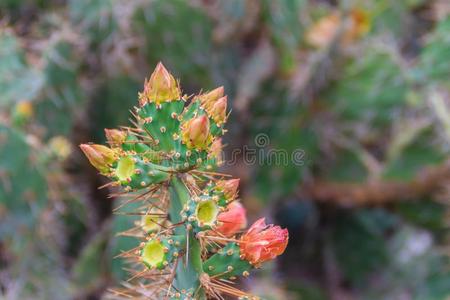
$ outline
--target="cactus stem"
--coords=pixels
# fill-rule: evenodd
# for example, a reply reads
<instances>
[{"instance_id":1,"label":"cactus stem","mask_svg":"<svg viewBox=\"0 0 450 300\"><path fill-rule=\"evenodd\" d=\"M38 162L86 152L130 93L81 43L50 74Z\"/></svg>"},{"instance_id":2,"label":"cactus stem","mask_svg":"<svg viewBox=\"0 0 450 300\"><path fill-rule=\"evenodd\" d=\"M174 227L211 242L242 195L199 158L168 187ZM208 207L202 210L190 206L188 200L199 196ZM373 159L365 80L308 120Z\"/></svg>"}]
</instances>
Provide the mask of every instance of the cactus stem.
<instances>
[{"instance_id":1,"label":"cactus stem","mask_svg":"<svg viewBox=\"0 0 450 300\"><path fill-rule=\"evenodd\" d=\"M202 268L201 251L199 242L195 237L187 224L186 226L179 226L175 228L175 233L179 235L186 235L186 250L185 254L186 258L186 264L178 264L175 279L173 285L177 290L194 288L197 292L197 295L195 299L201 300L206 299L203 291L200 286L199 276L203 273ZM171 181L170 189L172 196L169 212L172 223L178 223L182 222L182 218L180 214L185 204L189 201L190 195L189 191L182 179L176 176L174 176Z\"/></svg>"}]
</instances>

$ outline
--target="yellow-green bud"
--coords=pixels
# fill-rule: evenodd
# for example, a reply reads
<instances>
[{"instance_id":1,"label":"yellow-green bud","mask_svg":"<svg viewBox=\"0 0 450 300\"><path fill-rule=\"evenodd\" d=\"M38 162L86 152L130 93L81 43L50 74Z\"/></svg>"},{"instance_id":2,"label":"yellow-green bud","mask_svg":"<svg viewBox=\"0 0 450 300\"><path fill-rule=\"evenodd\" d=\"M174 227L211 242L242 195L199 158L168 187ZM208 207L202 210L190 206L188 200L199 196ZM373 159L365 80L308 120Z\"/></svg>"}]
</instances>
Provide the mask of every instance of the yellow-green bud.
<instances>
[{"instance_id":1,"label":"yellow-green bud","mask_svg":"<svg viewBox=\"0 0 450 300\"><path fill-rule=\"evenodd\" d=\"M219 124L220 124L224 122L226 117L227 101L227 96L224 96L215 102L212 107L210 111L211 116L214 121Z\"/></svg>"},{"instance_id":2,"label":"yellow-green bud","mask_svg":"<svg viewBox=\"0 0 450 300\"><path fill-rule=\"evenodd\" d=\"M211 138L209 130L209 119L206 115L202 115L191 120L186 123L183 130L183 138L189 148L206 149L208 145Z\"/></svg>"},{"instance_id":3,"label":"yellow-green bud","mask_svg":"<svg viewBox=\"0 0 450 300\"><path fill-rule=\"evenodd\" d=\"M199 96L200 101L203 106L208 110L211 108L214 103L224 95L224 90L223 86L221 86L217 88L204 94L200 95Z\"/></svg>"},{"instance_id":4,"label":"yellow-green bud","mask_svg":"<svg viewBox=\"0 0 450 300\"><path fill-rule=\"evenodd\" d=\"M92 165L96 168L102 173L108 173L109 167L116 159L114 151L107 147L102 145L92 144L81 144L80 147Z\"/></svg>"},{"instance_id":5,"label":"yellow-green bud","mask_svg":"<svg viewBox=\"0 0 450 300\"><path fill-rule=\"evenodd\" d=\"M123 131L115 129L105 129L105 133L108 143L112 146L120 146L125 140L127 136L127 133Z\"/></svg>"},{"instance_id":6,"label":"yellow-green bud","mask_svg":"<svg viewBox=\"0 0 450 300\"><path fill-rule=\"evenodd\" d=\"M166 69L160 61L151 76L149 80L145 82L144 90L139 96L139 103L143 105L148 102L153 102L157 104L174 100L180 99L181 93L177 82L173 76Z\"/></svg>"}]
</instances>

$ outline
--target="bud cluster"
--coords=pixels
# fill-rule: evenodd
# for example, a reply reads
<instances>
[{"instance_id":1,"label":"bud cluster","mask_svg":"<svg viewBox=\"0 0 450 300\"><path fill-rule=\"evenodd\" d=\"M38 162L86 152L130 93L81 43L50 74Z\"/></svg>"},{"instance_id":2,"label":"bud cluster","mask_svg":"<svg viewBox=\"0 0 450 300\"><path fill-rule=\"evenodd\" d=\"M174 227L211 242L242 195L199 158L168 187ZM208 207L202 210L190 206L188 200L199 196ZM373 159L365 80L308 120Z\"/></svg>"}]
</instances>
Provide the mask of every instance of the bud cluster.
<instances>
[{"instance_id":1,"label":"bud cluster","mask_svg":"<svg viewBox=\"0 0 450 300\"><path fill-rule=\"evenodd\" d=\"M135 219L135 227L122 233L142 240L138 247L125 252L120 256L139 266L133 273L132 282L138 281L134 289L128 283L125 290L113 291L117 297L142 297L148 292L160 299L199 299L214 298L221 299L224 294L235 296L241 299L253 299L254 297L226 283L240 276L247 277L253 269L283 253L288 243L288 231L277 226L266 225L264 219L257 220L246 232L247 220L245 209L237 199L239 179L224 179L225 175L209 171L220 165L222 148L221 136L225 133L224 125L227 119L227 98L222 87L193 97L187 105L188 97L182 96L178 83L160 62L139 95L139 106L134 108L135 127L104 130L109 147L95 144L81 144L81 148L91 164L103 175L111 179L110 185L123 188L126 200L119 208L129 203L139 203L138 210L126 213Z\"/></svg>"}]
</instances>

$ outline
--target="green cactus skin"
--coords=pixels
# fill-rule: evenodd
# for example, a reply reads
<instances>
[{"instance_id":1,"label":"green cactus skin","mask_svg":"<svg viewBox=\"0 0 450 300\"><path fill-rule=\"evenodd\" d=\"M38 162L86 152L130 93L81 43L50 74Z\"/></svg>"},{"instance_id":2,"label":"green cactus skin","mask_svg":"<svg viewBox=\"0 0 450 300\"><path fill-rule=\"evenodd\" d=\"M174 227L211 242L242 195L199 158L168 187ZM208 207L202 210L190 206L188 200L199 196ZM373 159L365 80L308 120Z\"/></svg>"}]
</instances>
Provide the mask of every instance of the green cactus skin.
<instances>
[{"instance_id":1,"label":"green cactus skin","mask_svg":"<svg viewBox=\"0 0 450 300\"><path fill-rule=\"evenodd\" d=\"M223 193L214 188L213 184L209 184L205 189L203 194L189 200L185 205L181 215L183 219L186 219L186 222L191 225L194 233L198 233L207 230L211 229L218 224L217 216L225 207L227 203Z\"/></svg>"},{"instance_id":2,"label":"green cactus skin","mask_svg":"<svg viewBox=\"0 0 450 300\"><path fill-rule=\"evenodd\" d=\"M145 132L150 133L156 149L169 153L169 158L164 164L169 165L175 170L181 172L196 167L203 166L204 162L208 160L208 152L204 150L190 149L182 143L181 130L182 122L191 119L196 116L200 116L206 114L204 110L200 108L198 102L194 102L183 112L185 102L182 99L159 104L153 103L147 103L142 107L137 110L140 123ZM212 119L210 119L211 134L216 137L222 134L222 130L218 127Z\"/></svg>"},{"instance_id":3,"label":"green cactus skin","mask_svg":"<svg viewBox=\"0 0 450 300\"><path fill-rule=\"evenodd\" d=\"M151 185L163 182L169 180L169 169L165 167L153 164L154 163L145 162L137 156L125 156L118 160L117 164L115 166L115 175L113 178L120 182L122 186L128 186L133 189L139 189L147 187Z\"/></svg>"},{"instance_id":4,"label":"green cactus skin","mask_svg":"<svg viewBox=\"0 0 450 300\"><path fill-rule=\"evenodd\" d=\"M199 277L203 271L202 266L201 251L199 242L195 237L192 231L188 231L185 226L180 226L175 229L175 234L182 236L186 236L186 247L188 247L189 256L186 264L181 263L177 265L176 276L174 282L174 287L179 291L198 291L194 299L206 299L203 290L199 288L200 284ZM174 223L182 222L182 218L180 212L190 199L189 192L183 183L179 178L174 177L171 181L170 190L171 196L171 204L169 210L169 214L172 221ZM188 298L177 298L180 299L190 299Z\"/></svg>"},{"instance_id":5,"label":"green cactus skin","mask_svg":"<svg viewBox=\"0 0 450 300\"><path fill-rule=\"evenodd\" d=\"M237 276L248 276L249 272L253 267L249 262L245 260L240 257L240 251L239 246L235 243L229 243L215 254L203 263L203 269L209 276L213 276L219 278L233 279Z\"/></svg>"}]
</instances>

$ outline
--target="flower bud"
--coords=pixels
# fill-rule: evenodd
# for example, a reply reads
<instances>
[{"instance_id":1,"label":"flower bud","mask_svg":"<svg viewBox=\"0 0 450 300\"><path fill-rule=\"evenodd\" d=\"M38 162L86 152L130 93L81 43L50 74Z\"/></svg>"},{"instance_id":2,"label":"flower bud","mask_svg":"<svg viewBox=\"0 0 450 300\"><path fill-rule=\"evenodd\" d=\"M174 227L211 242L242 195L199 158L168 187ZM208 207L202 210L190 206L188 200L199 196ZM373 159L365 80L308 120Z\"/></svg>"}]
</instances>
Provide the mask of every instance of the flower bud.
<instances>
[{"instance_id":1,"label":"flower bud","mask_svg":"<svg viewBox=\"0 0 450 300\"><path fill-rule=\"evenodd\" d=\"M246 210L240 202L234 201L227 206L227 211L223 212L219 214L218 219L221 223L221 226L216 227L215 231L220 233L227 237L231 237L247 226Z\"/></svg>"},{"instance_id":2,"label":"flower bud","mask_svg":"<svg viewBox=\"0 0 450 300\"><path fill-rule=\"evenodd\" d=\"M191 120L186 123L183 136L185 141L189 147L194 148L205 149L208 145L209 137L210 139L209 126L210 126L208 117L206 115L202 115Z\"/></svg>"},{"instance_id":3,"label":"flower bud","mask_svg":"<svg viewBox=\"0 0 450 300\"><path fill-rule=\"evenodd\" d=\"M139 95L139 99L141 106L148 102L154 102L158 104L164 102L173 100L180 99L181 93L177 83L175 79L160 62L155 69L150 78L150 80L146 81L144 87L144 91Z\"/></svg>"},{"instance_id":4,"label":"flower bud","mask_svg":"<svg viewBox=\"0 0 450 300\"><path fill-rule=\"evenodd\" d=\"M56 137L52 137L49 141L49 147L52 151L59 159L64 160L69 156L72 150L72 146L69 140L63 136L54 136Z\"/></svg>"},{"instance_id":5,"label":"flower bud","mask_svg":"<svg viewBox=\"0 0 450 300\"><path fill-rule=\"evenodd\" d=\"M227 101L227 96L224 96L215 102L212 107L210 111L211 116L216 123L220 124L224 122L226 117Z\"/></svg>"},{"instance_id":6,"label":"flower bud","mask_svg":"<svg viewBox=\"0 0 450 300\"><path fill-rule=\"evenodd\" d=\"M12 112L11 116L11 120L12 120L14 125L16 125L20 127L26 124L30 121L34 114L34 111L32 103L28 101L21 101L16 104Z\"/></svg>"},{"instance_id":7,"label":"flower bud","mask_svg":"<svg viewBox=\"0 0 450 300\"><path fill-rule=\"evenodd\" d=\"M350 28L345 32L344 37L344 43L348 44L359 38L363 37L370 29L371 23L370 17L367 11L355 8L350 11Z\"/></svg>"},{"instance_id":8,"label":"flower bud","mask_svg":"<svg viewBox=\"0 0 450 300\"><path fill-rule=\"evenodd\" d=\"M223 147L221 138L216 138L211 145L210 150L210 154L209 152L210 157L216 159L216 164L219 165L222 163L222 151Z\"/></svg>"},{"instance_id":9,"label":"flower bud","mask_svg":"<svg viewBox=\"0 0 450 300\"><path fill-rule=\"evenodd\" d=\"M287 229L283 229L280 227L272 224L268 225L264 224L266 219L262 218L257 220L241 238L239 244L241 255L253 265L257 265L269 260L273 259L284 252L287 246L289 235Z\"/></svg>"},{"instance_id":10,"label":"flower bud","mask_svg":"<svg viewBox=\"0 0 450 300\"><path fill-rule=\"evenodd\" d=\"M315 23L306 31L305 36L306 42L314 47L319 48L323 48L328 46L333 40L335 36L342 21L339 13L334 12L330 14L321 18Z\"/></svg>"},{"instance_id":11,"label":"flower bud","mask_svg":"<svg viewBox=\"0 0 450 300\"><path fill-rule=\"evenodd\" d=\"M207 109L210 109L214 103L224 95L224 90L223 86L220 86L220 87L199 96L200 101L203 106Z\"/></svg>"},{"instance_id":12,"label":"flower bud","mask_svg":"<svg viewBox=\"0 0 450 300\"><path fill-rule=\"evenodd\" d=\"M115 129L105 129L105 133L108 143L113 146L120 146L125 140L127 136L127 133L123 131Z\"/></svg>"},{"instance_id":13,"label":"flower bud","mask_svg":"<svg viewBox=\"0 0 450 300\"><path fill-rule=\"evenodd\" d=\"M141 219L140 225L143 230L148 233L161 231L160 230L161 228L166 219L163 215L162 211L161 211L157 209L153 209L147 214L142 216Z\"/></svg>"},{"instance_id":14,"label":"flower bud","mask_svg":"<svg viewBox=\"0 0 450 300\"><path fill-rule=\"evenodd\" d=\"M102 173L107 173L109 170L109 165L115 161L115 155L114 151L109 148L105 146L94 144L81 144L80 147L92 165L96 168Z\"/></svg>"},{"instance_id":15,"label":"flower bud","mask_svg":"<svg viewBox=\"0 0 450 300\"><path fill-rule=\"evenodd\" d=\"M15 107L15 113L20 116L26 119L28 119L32 117L34 113L33 107L30 101L22 101L18 103L17 103Z\"/></svg>"},{"instance_id":16,"label":"flower bud","mask_svg":"<svg viewBox=\"0 0 450 300\"><path fill-rule=\"evenodd\" d=\"M359 38L363 37L370 29L371 23L370 15L366 11L356 8L354 8L350 11L348 20L345 20L342 14L337 11L331 13L321 18L306 32L305 37L306 41L311 45L317 48L321 48L329 46L332 41L338 36L338 28L343 27L342 35L339 42L344 46L349 45Z\"/></svg>"},{"instance_id":17,"label":"flower bud","mask_svg":"<svg viewBox=\"0 0 450 300\"><path fill-rule=\"evenodd\" d=\"M229 180L222 180L217 183L217 187L222 190L224 194L228 201L229 200L233 199L236 197L238 188L239 186L240 179L231 179Z\"/></svg>"}]
</instances>

